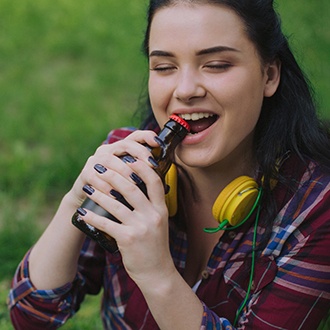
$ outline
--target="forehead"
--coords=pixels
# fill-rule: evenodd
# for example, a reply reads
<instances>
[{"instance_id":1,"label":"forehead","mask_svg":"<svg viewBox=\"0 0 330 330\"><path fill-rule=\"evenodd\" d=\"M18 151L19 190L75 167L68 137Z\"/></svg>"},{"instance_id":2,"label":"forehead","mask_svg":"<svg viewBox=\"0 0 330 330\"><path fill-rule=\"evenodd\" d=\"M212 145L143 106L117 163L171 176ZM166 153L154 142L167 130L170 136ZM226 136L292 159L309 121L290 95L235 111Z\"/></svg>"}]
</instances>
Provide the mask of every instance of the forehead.
<instances>
[{"instance_id":1,"label":"forehead","mask_svg":"<svg viewBox=\"0 0 330 330\"><path fill-rule=\"evenodd\" d=\"M243 21L234 11L223 5L213 4L204 4L178 3L178 4L160 9L155 14L151 24L149 43L150 48L170 45L179 41L182 47L191 46L196 42L202 48L204 43L208 47L211 40L216 44L223 43L233 46L248 39L245 31L245 27Z\"/></svg>"}]
</instances>

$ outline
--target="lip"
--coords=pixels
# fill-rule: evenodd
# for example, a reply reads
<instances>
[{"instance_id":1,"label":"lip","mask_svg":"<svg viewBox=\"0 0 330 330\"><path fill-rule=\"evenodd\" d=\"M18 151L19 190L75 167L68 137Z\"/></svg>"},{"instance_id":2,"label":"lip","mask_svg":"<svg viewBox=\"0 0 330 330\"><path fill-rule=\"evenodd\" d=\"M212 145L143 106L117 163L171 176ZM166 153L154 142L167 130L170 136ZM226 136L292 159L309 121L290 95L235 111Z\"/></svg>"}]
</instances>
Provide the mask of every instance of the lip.
<instances>
[{"instance_id":1,"label":"lip","mask_svg":"<svg viewBox=\"0 0 330 330\"><path fill-rule=\"evenodd\" d=\"M218 120L217 118L217 121L209 127L201 132L200 133L192 134L187 134L186 136L181 143L183 145L193 145L198 144L205 140L209 134L210 134Z\"/></svg>"}]
</instances>

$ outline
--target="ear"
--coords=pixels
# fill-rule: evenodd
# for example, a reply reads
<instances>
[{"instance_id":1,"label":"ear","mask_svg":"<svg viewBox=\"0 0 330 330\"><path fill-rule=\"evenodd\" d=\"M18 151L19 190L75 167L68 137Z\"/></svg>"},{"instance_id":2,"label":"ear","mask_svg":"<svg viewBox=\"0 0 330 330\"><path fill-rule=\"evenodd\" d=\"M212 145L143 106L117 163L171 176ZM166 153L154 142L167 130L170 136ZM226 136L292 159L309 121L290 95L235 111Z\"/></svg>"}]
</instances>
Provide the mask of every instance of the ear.
<instances>
[{"instance_id":1,"label":"ear","mask_svg":"<svg viewBox=\"0 0 330 330\"><path fill-rule=\"evenodd\" d=\"M274 61L266 65L265 69L266 83L264 91L264 96L266 97L270 97L274 95L278 87L280 82L281 72L281 63L279 59L275 59Z\"/></svg>"}]
</instances>

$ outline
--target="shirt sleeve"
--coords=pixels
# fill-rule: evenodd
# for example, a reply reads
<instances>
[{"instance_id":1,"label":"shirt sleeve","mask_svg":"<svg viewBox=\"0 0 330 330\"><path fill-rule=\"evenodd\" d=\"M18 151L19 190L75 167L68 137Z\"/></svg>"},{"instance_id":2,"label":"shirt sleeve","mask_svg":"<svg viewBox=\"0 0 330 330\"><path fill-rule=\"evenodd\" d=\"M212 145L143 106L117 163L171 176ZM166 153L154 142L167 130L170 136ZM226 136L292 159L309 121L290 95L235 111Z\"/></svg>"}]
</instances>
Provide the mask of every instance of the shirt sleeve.
<instances>
[{"instance_id":1,"label":"shirt sleeve","mask_svg":"<svg viewBox=\"0 0 330 330\"><path fill-rule=\"evenodd\" d=\"M8 304L10 311L11 320L16 330L27 329L31 330L45 328L56 329L64 324L79 308L80 304L84 298L85 294L97 294L101 289L104 264L103 250L94 242L87 238L83 246L79 260L78 268L78 272L73 282L51 290L37 290L31 281L29 275L29 267L28 269L30 251L27 253L18 267L14 277L8 299Z\"/></svg>"},{"instance_id":2,"label":"shirt sleeve","mask_svg":"<svg viewBox=\"0 0 330 330\"><path fill-rule=\"evenodd\" d=\"M99 245L87 237L82 249L78 263L78 272L73 282L52 290L37 290L34 286L30 279L29 272L29 260L30 250L25 256L19 265L15 273L8 299L8 304L10 311L11 320L16 330L31 330L44 328L55 329L63 325L78 309L86 294L97 294L100 290L102 286L105 260L104 251ZM103 144L110 144L125 138L136 129L132 127L115 129L110 132Z\"/></svg>"}]
</instances>

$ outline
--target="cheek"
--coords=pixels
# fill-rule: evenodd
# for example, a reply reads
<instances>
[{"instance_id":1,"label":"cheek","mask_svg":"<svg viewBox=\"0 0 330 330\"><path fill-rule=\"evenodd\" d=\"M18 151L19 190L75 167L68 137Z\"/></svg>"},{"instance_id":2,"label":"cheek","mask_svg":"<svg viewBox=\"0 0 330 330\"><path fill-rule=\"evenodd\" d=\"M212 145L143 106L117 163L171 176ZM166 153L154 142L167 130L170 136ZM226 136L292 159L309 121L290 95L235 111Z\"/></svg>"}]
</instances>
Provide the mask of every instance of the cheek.
<instances>
[{"instance_id":1,"label":"cheek","mask_svg":"<svg viewBox=\"0 0 330 330\"><path fill-rule=\"evenodd\" d=\"M247 72L246 74L232 75L227 77L226 81L223 81L219 90L218 86L218 99L223 110L223 124L224 135L230 137L231 142L235 144L244 139L252 134L259 118L263 101L263 85L261 77L255 77L255 79L251 79Z\"/></svg>"},{"instance_id":2,"label":"cheek","mask_svg":"<svg viewBox=\"0 0 330 330\"><path fill-rule=\"evenodd\" d=\"M229 110L240 117L248 117L260 114L260 112L264 96L264 82L262 77L255 74L251 77L249 70L237 70L226 76L217 84L214 84L213 89L217 91L217 97L224 108Z\"/></svg>"},{"instance_id":3,"label":"cheek","mask_svg":"<svg viewBox=\"0 0 330 330\"><path fill-rule=\"evenodd\" d=\"M171 90L169 85L164 83L164 81L150 77L149 79L148 86L150 100L152 108L154 112L161 111L166 111L166 109L171 98Z\"/></svg>"}]
</instances>

